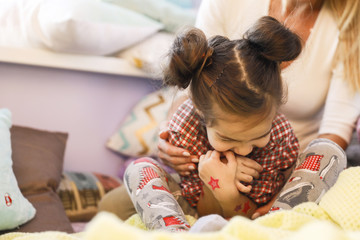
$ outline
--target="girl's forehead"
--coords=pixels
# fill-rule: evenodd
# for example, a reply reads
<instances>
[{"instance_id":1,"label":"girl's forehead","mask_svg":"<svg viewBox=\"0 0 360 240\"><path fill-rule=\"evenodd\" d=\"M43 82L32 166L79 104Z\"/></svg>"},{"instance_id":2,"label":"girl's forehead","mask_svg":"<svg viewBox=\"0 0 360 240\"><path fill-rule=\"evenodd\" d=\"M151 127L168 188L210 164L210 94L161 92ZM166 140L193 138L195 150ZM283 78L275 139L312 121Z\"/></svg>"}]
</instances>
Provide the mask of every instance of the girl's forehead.
<instances>
[{"instance_id":1,"label":"girl's forehead","mask_svg":"<svg viewBox=\"0 0 360 240\"><path fill-rule=\"evenodd\" d=\"M246 116L241 115L233 114L223 111L218 108L216 111L217 116L209 128L216 133L221 136L242 141L244 141L262 136L270 131L272 127L272 123L276 115L275 109L273 110L268 114L257 114Z\"/></svg>"},{"instance_id":2,"label":"girl's forehead","mask_svg":"<svg viewBox=\"0 0 360 240\"><path fill-rule=\"evenodd\" d=\"M214 117L215 117L212 125L217 125L221 124L230 125L236 124L234 125L241 125L245 127L243 128L252 128L258 125L264 124L267 125L272 122L275 117L277 112L275 107L272 109L263 113L249 114L236 114L227 112L222 109L216 104L214 104L213 109Z\"/></svg>"},{"instance_id":3,"label":"girl's forehead","mask_svg":"<svg viewBox=\"0 0 360 240\"><path fill-rule=\"evenodd\" d=\"M255 115L254 116L242 117L235 118L237 117L226 119L217 119L214 123L212 128L217 129L222 132L238 132L247 133L247 132L256 134L257 133L264 133L262 132L267 131L271 128L274 117L275 116L268 116L259 121L259 117Z\"/></svg>"}]
</instances>

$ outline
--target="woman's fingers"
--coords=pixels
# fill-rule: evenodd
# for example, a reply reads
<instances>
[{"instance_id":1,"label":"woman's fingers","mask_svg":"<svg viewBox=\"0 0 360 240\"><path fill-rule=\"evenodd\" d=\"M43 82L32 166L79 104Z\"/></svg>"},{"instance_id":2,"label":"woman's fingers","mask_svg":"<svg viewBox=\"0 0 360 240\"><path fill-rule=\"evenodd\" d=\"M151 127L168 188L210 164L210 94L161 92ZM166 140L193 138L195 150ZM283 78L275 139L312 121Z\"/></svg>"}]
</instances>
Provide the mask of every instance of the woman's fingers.
<instances>
[{"instance_id":1,"label":"woman's fingers","mask_svg":"<svg viewBox=\"0 0 360 240\"><path fill-rule=\"evenodd\" d=\"M183 176L186 176L191 174L191 171L194 169L190 169L192 165L186 164L182 164L184 165L178 165L174 167L174 170L179 174ZM195 168L195 166L192 167Z\"/></svg>"},{"instance_id":2,"label":"woman's fingers","mask_svg":"<svg viewBox=\"0 0 360 240\"><path fill-rule=\"evenodd\" d=\"M180 174L183 175L187 175L191 173L189 172L193 170L197 167L196 166L192 161L190 157L186 157L180 156L181 157L171 156L163 152L159 152L158 155L164 164L172 168Z\"/></svg>"},{"instance_id":3,"label":"woman's fingers","mask_svg":"<svg viewBox=\"0 0 360 240\"><path fill-rule=\"evenodd\" d=\"M172 168L181 175L185 176L190 174L190 171L195 170L196 166L194 163L198 163L199 161L198 157L190 154L188 151L180 147L173 146L169 141L170 134L167 128L169 122L165 121L160 124L159 138L158 147L158 156L162 161L166 165Z\"/></svg>"},{"instance_id":4,"label":"woman's fingers","mask_svg":"<svg viewBox=\"0 0 360 240\"><path fill-rule=\"evenodd\" d=\"M251 216L251 219L255 219L268 213L270 210L272 206L277 198L279 194L279 193L277 194L266 204L256 209L255 213Z\"/></svg>"},{"instance_id":5,"label":"woman's fingers","mask_svg":"<svg viewBox=\"0 0 360 240\"><path fill-rule=\"evenodd\" d=\"M182 158L186 159L190 159L191 162L198 162L198 157L190 154L187 150L183 149L184 148L174 146L166 140L160 138L159 141L158 146L159 154L158 154L161 159L163 159L167 160L172 157Z\"/></svg>"},{"instance_id":6,"label":"woman's fingers","mask_svg":"<svg viewBox=\"0 0 360 240\"><path fill-rule=\"evenodd\" d=\"M252 221L253 220L268 213L270 211L271 207L272 206L267 204L263 206L262 206L257 209L256 210L252 216L251 217Z\"/></svg>"},{"instance_id":7,"label":"woman's fingers","mask_svg":"<svg viewBox=\"0 0 360 240\"><path fill-rule=\"evenodd\" d=\"M191 156L188 151L187 151L182 148L171 145L167 140L169 133L166 131L161 131L159 135L160 137L158 145L158 157L162 160L164 164L172 168L181 175L185 176L190 174L190 171L194 170L197 166L193 163L199 162L197 156Z\"/></svg>"},{"instance_id":8,"label":"woman's fingers","mask_svg":"<svg viewBox=\"0 0 360 240\"><path fill-rule=\"evenodd\" d=\"M171 144L166 140L160 138L159 141L158 146L158 150L161 152L165 153L165 154L170 156L185 157L190 157L190 153L182 148L174 146Z\"/></svg>"},{"instance_id":9,"label":"woman's fingers","mask_svg":"<svg viewBox=\"0 0 360 240\"><path fill-rule=\"evenodd\" d=\"M161 130L159 133L159 138L163 140L166 140L167 141L169 137L169 132L166 130Z\"/></svg>"}]
</instances>

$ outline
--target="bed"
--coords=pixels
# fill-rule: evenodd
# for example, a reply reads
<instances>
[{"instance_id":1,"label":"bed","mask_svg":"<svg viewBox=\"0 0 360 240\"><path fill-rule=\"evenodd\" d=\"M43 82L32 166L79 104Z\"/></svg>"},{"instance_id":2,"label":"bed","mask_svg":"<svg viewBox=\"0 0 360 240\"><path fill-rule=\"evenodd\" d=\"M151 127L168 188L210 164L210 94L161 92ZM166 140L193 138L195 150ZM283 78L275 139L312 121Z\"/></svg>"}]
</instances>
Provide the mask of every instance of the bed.
<instances>
[{"instance_id":1,"label":"bed","mask_svg":"<svg viewBox=\"0 0 360 240\"><path fill-rule=\"evenodd\" d=\"M171 18L167 15L181 17L182 22L192 24L195 18L196 7L199 1L143 1L140 6L137 1L110 1L82 0L70 1L15 0L17 1L1 1L0 6L0 108L11 110L11 126L12 166L21 192L30 201L37 211L35 218L15 229L1 231L34 232L56 230L70 233L81 230L83 225L95 215L97 203L106 192L121 184L121 174L127 162L138 156L154 154L156 144L154 136L157 132L158 122L166 118L166 112L171 102L170 93L161 87L160 70L160 63L173 39L175 30L179 27L179 19ZM143 131L139 135L135 131Z\"/></svg>"},{"instance_id":2,"label":"bed","mask_svg":"<svg viewBox=\"0 0 360 240\"><path fill-rule=\"evenodd\" d=\"M17 239L115 239L122 235L132 239L148 237L136 216L125 224L110 214L101 214L93 218L97 212L96 204L107 191L122 184L121 179L123 171L127 164L138 156L156 155L156 140L159 123L164 120L175 93L172 89L161 88L161 63L173 39L177 21L173 16L180 16L181 23L191 22L200 1L156 1L144 1L88 0L55 0L51 1L39 0L1 1L0 22L5 24L0 29L0 108L6 117L0 151L5 151L5 140L11 148L11 155L6 155L8 171L13 173L11 184L7 184L9 190L0 197L3 209L15 202L11 190L28 207L11 215L21 217L14 225L0 231L0 240ZM334 214L328 208L306 205L294 211L266 217L256 223L237 217L223 230L215 234L193 235L171 235L154 232L150 235L154 238L171 238L257 239L302 238L316 227L343 236L355 239L359 236L359 218L354 218L355 223L351 226L345 221L350 213L340 208ZM148 15L156 12L172 14L163 16L162 21L155 21ZM170 2L182 3L181 9L186 11L178 13L179 7L169 10ZM347 201L356 207L359 190ZM246 238L238 231L252 228ZM359 187L358 180L352 183L355 189ZM313 223L309 228L305 228L305 223ZM0 223L6 219L1 215ZM119 1L126 5L119 7ZM255 236L256 228L260 234ZM118 16L127 16L125 20ZM130 23L129 19L137 20Z\"/></svg>"}]
</instances>

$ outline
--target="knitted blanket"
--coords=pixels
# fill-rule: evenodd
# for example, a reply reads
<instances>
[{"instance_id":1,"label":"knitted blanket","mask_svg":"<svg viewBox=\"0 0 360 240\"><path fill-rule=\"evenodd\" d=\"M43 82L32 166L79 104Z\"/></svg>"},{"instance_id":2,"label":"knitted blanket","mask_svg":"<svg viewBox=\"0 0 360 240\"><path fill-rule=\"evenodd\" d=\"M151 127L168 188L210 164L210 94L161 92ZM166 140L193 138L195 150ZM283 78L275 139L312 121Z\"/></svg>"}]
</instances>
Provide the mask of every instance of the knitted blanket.
<instances>
[{"instance_id":1,"label":"knitted blanket","mask_svg":"<svg viewBox=\"0 0 360 240\"><path fill-rule=\"evenodd\" d=\"M109 213L99 213L87 226L86 230L80 234L68 234L56 232L28 233L11 233L0 236L0 240L31 240L35 239L74 240L100 240L104 239L108 240L123 239L159 239L166 240L185 239L194 240L203 239L244 240L313 240L311 239L342 240L360 240L360 167L353 167L345 170L341 173L336 183L323 197L319 204L307 202L299 205L292 210L288 210L273 212L257 219L253 221L243 217L233 217L223 229L217 232L205 233L171 233L159 231L147 231L138 226L142 225L135 220L131 222L125 223L118 219L116 216Z\"/></svg>"}]
</instances>

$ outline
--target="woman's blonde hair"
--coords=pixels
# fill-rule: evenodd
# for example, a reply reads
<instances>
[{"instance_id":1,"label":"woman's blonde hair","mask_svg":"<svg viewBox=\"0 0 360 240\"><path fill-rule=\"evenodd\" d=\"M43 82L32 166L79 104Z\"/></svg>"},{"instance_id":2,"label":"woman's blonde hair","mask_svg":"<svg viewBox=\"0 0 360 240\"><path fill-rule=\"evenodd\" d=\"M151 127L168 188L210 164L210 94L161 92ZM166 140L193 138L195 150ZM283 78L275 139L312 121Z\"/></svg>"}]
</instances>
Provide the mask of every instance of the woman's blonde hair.
<instances>
[{"instance_id":1,"label":"woman's blonde hair","mask_svg":"<svg viewBox=\"0 0 360 240\"><path fill-rule=\"evenodd\" d=\"M346 0L328 0L329 6L335 15L337 21L340 34L339 35L339 42L337 50L337 59L344 62L344 75L345 79L353 90L360 92L360 1Z\"/></svg>"}]
</instances>

